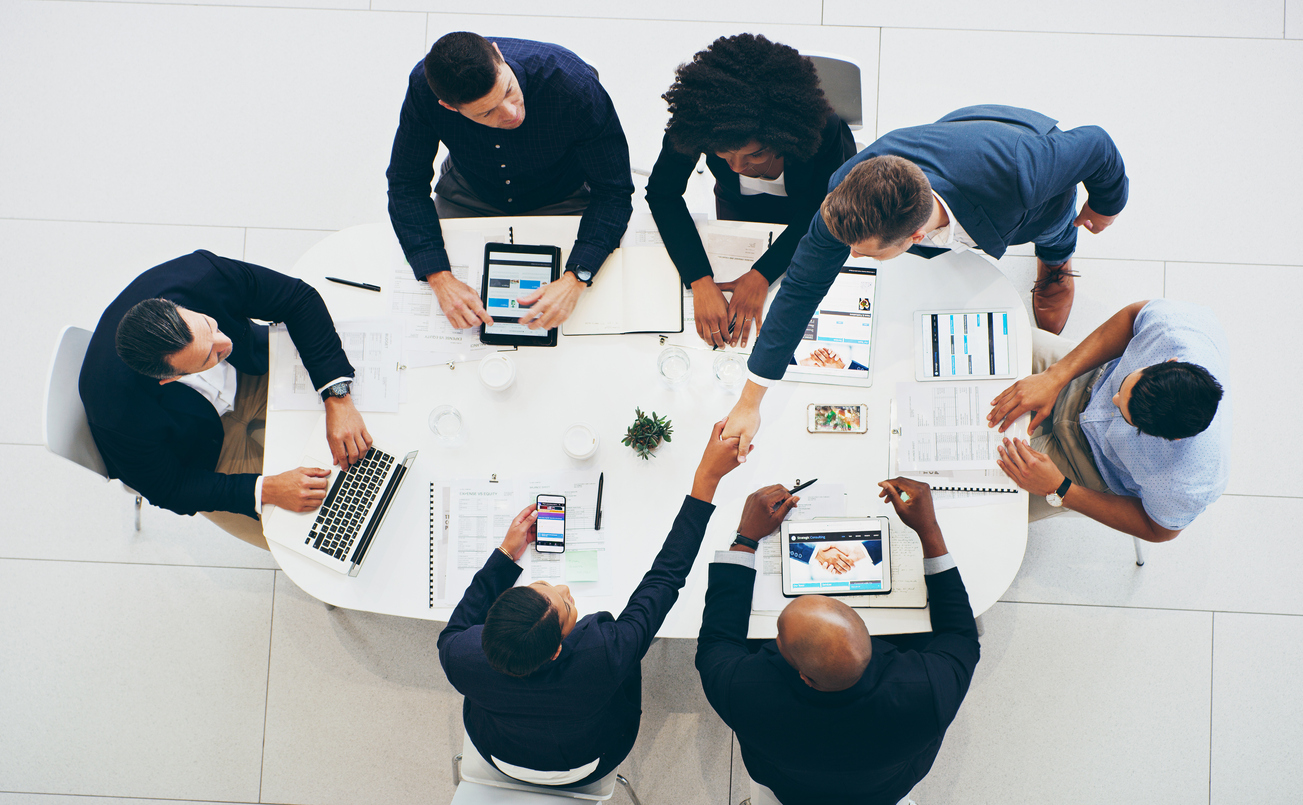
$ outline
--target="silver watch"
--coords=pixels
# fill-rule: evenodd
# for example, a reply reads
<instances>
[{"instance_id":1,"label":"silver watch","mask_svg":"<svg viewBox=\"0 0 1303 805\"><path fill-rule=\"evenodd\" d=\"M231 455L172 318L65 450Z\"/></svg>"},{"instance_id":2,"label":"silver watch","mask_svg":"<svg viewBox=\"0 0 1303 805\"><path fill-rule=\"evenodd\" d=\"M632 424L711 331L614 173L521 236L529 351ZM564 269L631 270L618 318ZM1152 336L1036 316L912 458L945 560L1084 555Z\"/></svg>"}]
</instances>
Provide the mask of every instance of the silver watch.
<instances>
[{"instance_id":1,"label":"silver watch","mask_svg":"<svg viewBox=\"0 0 1303 805\"><path fill-rule=\"evenodd\" d=\"M1046 500L1049 505L1056 508L1063 506L1063 499L1071 485L1072 481L1066 477L1063 482L1056 491L1046 495Z\"/></svg>"}]
</instances>

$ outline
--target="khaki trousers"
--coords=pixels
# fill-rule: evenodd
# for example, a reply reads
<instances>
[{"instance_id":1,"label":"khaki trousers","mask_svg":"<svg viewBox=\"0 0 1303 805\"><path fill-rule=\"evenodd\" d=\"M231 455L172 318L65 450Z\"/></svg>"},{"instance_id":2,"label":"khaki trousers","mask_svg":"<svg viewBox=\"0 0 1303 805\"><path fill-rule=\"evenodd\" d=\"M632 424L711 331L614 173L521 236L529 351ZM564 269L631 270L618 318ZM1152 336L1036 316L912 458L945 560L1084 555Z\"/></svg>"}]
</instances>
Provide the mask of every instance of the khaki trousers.
<instances>
[{"instance_id":1,"label":"khaki trousers","mask_svg":"<svg viewBox=\"0 0 1303 805\"><path fill-rule=\"evenodd\" d=\"M1101 493L1111 494L1095 464L1092 451L1078 420L1080 415L1089 403L1093 389L1105 370L1101 367L1075 378L1058 396L1050 416L1031 434L1030 443L1033 449L1048 455L1057 467L1074 483ZM1033 374L1041 373L1068 354L1077 345L1072 341L1039 329L1033 329ZM1067 511L1049 505L1043 496L1031 494L1029 504L1029 521L1036 521Z\"/></svg>"},{"instance_id":2,"label":"khaki trousers","mask_svg":"<svg viewBox=\"0 0 1303 805\"><path fill-rule=\"evenodd\" d=\"M215 471L224 474L262 473L266 415L268 403L269 373L257 376L238 373L236 398L233 409L221 418L224 434L222 448ZM259 520L234 512L214 511L200 513L221 529L243 540L266 550L268 546Z\"/></svg>"}]
</instances>

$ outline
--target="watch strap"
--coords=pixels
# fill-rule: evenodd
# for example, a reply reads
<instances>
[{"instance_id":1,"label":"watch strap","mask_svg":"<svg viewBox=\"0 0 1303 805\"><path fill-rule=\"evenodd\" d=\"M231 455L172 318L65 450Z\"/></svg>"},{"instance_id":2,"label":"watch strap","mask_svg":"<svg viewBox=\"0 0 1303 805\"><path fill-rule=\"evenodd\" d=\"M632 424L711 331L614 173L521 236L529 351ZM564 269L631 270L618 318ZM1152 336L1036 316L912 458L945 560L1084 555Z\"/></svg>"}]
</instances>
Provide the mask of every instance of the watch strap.
<instances>
[{"instance_id":1,"label":"watch strap","mask_svg":"<svg viewBox=\"0 0 1303 805\"><path fill-rule=\"evenodd\" d=\"M739 533L735 533L735 537L732 544L735 545L740 545L757 551L759 547L759 542L744 536Z\"/></svg>"},{"instance_id":2,"label":"watch strap","mask_svg":"<svg viewBox=\"0 0 1303 805\"><path fill-rule=\"evenodd\" d=\"M1065 478L1061 485L1057 489L1055 493L1061 500L1065 496L1072 483L1071 479L1065 476Z\"/></svg>"},{"instance_id":3,"label":"watch strap","mask_svg":"<svg viewBox=\"0 0 1303 805\"><path fill-rule=\"evenodd\" d=\"M564 273L570 273L574 275L577 280L583 283L588 287L592 287L593 274L590 270L577 267L567 267ZM580 270L589 275L587 279L580 275Z\"/></svg>"}]
</instances>

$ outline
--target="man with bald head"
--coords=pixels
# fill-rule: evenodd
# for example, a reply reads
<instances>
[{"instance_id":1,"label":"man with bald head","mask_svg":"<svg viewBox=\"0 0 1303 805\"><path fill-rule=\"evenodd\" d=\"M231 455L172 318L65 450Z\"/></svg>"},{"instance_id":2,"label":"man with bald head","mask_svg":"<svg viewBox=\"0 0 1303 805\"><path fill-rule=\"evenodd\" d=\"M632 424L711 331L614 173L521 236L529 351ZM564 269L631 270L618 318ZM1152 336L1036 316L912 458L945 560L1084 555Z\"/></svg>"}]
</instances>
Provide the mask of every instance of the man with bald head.
<instances>
[{"instance_id":1,"label":"man with bald head","mask_svg":"<svg viewBox=\"0 0 1303 805\"><path fill-rule=\"evenodd\" d=\"M908 793L927 773L968 689L980 652L977 629L964 585L937 524L928 485L899 477L879 484L903 522L921 537L933 632L894 641L871 636L859 615L843 602L816 594L796 598L779 616L777 637L752 653L746 640L755 574L754 543L767 534L768 523L743 521L732 549L718 552L711 566L696 661L708 701L736 734L753 786L752 801L800 805L853 801L857 805L890 805L907 802ZM787 492L772 486L752 495L773 498L766 503L781 502Z\"/></svg>"}]
</instances>

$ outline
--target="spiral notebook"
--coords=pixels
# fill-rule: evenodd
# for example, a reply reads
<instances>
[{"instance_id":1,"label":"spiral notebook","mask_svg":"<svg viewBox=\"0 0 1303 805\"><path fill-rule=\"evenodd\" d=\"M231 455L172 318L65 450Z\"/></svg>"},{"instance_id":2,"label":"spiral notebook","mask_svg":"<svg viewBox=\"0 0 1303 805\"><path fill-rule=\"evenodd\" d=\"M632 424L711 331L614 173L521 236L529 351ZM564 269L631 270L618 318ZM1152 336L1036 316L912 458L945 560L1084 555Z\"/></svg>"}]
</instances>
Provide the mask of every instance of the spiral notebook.
<instances>
[{"instance_id":1,"label":"spiral notebook","mask_svg":"<svg viewBox=\"0 0 1303 805\"><path fill-rule=\"evenodd\" d=\"M898 422L896 401L892 400L890 409L891 436L889 450L889 477L901 476L929 484L933 491L964 493L1017 493L1020 489L1001 469L935 470L900 470L898 457L901 428Z\"/></svg>"},{"instance_id":2,"label":"spiral notebook","mask_svg":"<svg viewBox=\"0 0 1303 805\"><path fill-rule=\"evenodd\" d=\"M448 541L448 525L450 488L433 482L429 486L429 608L435 608L446 598L446 574L437 570L445 566Z\"/></svg>"}]
</instances>

